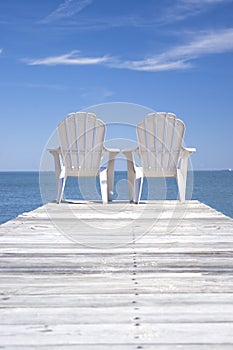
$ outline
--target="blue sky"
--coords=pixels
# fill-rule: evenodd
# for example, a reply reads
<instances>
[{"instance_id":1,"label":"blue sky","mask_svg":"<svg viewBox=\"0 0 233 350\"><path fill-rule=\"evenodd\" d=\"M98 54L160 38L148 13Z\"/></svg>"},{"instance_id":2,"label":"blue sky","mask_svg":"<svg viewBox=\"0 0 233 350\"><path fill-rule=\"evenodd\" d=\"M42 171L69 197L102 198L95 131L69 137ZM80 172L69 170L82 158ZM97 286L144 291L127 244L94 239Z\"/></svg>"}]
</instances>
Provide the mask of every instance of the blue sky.
<instances>
[{"instance_id":1,"label":"blue sky","mask_svg":"<svg viewBox=\"0 0 233 350\"><path fill-rule=\"evenodd\" d=\"M21 0L0 0L0 57L1 77L0 82L1 96L0 110L1 126L0 149L0 170L38 170L42 153L47 141L59 122L69 113L103 103L124 102L146 106L149 110L173 112L186 123L185 143L188 147L197 147L197 153L191 157L194 169L220 169L233 168L233 0L49 0L43 1ZM122 122L136 124L139 120L134 113L122 116L97 115L107 122ZM122 137L118 133L114 137Z\"/></svg>"}]
</instances>

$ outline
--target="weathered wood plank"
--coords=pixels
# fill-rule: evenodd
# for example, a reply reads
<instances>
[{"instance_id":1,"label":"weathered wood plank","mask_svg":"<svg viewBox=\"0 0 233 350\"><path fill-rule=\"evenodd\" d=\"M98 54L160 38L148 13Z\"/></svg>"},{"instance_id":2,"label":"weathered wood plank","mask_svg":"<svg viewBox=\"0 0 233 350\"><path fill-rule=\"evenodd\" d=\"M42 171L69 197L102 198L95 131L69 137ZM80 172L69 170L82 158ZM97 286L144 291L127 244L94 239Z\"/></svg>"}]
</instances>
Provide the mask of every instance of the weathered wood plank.
<instances>
[{"instance_id":1,"label":"weathered wood plank","mask_svg":"<svg viewBox=\"0 0 233 350\"><path fill-rule=\"evenodd\" d=\"M171 344L173 345L167 344L163 345L159 344L146 345L138 345L126 344L128 345L120 344L111 344L111 350L135 350L139 349L154 350L177 350L175 349L184 350L232 350L232 345L222 344L217 345L209 344L211 345L201 344L196 345L184 344ZM102 345L94 344L88 344L90 345L83 344L79 345L79 344L74 345L70 344L65 345L59 345L59 350L67 350L65 349L72 350L109 350L109 344L100 344ZM58 345L51 345L47 346L41 345L38 346L34 345L20 347L22 346L17 346L11 347L7 347L8 350L38 350L38 349L45 350L53 350L58 348Z\"/></svg>"},{"instance_id":2,"label":"weathered wood plank","mask_svg":"<svg viewBox=\"0 0 233 350\"><path fill-rule=\"evenodd\" d=\"M175 323L140 324L138 327L137 324L126 324L122 325L114 324L97 324L91 325L87 324L77 325L62 325L7 325L1 325L1 346L12 345L29 345L37 343L44 345L54 344L55 343L59 345L64 343L75 344L109 344L109 346L117 342L124 344L137 344L141 342L146 345L151 343L158 344L164 343L167 344L213 344L233 344L232 334L233 330L233 323L224 322L226 323Z\"/></svg>"},{"instance_id":3,"label":"weathered wood plank","mask_svg":"<svg viewBox=\"0 0 233 350\"><path fill-rule=\"evenodd\" d=\"M111 344L111 350L135 350L139 349L154 350L196 350L232 350L232 344L217 344L219 345L211 344L199 344L195 345L191 344L154 344L146 344L142 343L142 345L132 344ZM7 346L7 350L55 350L59 348L59 350L110 350L109 344L78 344L72 345L74 344L58 345L59 344L53 345L52 344L48 346L46 345L28 345L30 346L25 345L21 346L19 345L11 346Z\"/></svg>"},{"instance_id":4,"label":"weathered wood plank","mask_svg":"<svg viewBox=\"0 0 233 350\"><path fill-rule=\"evenodd\" d=\"M50 323L50 325L69 324L100 324L104 323L109 324L134 324L137 320L140 324L149 323L222 323L224 322L233 323L233 304L210 304L208 303L199 305L197 300L194 304L185 305L179 304L174 304L166 305L152 304L149 306L142 306L140 302L140 307L137 311L137 316L135 316L135 311L130 302L123 309L121 304L118 306L108 306L104 305L100 307L81 307L73 306L72 309L68 307L52 307L49 305L38 308L32 307L24 307L6 308L1 311L0 325L6 324L13 325L42 324Z\"/></svg>"},{"instance_id":5,"label":"weathered wood plank","mask_svg":"<svg viewBox=\"0 0 233 350\"><path fill-rule=\"evenodd\" d=\"M184 204L174 201L155 201L136 206L121 201L107 206L97 203L62 203L58 205L51 203L32 212L24 214L0 227L0 346L8 350L48 349L119 350L148 349L227 350L233 348L233 220L197 201L189 201Z\"/></svg>"},{"instance_id":6,"label":"weathered wood plank","mask_svg":"<svg viewBox=\"0 0 233 350\"><path fill-rule=\"evenodd\" d=\"M43 296L43 299L40 294L34 295L23 294L15 295L0 295L1 308L19 308L31 308L32 307L37 308L49 306L54 308L67 307L91 307L95 308L100 307L113 307L120 306L125 308L131 304L135 297L135 293L119 294L89 294L85 295L79 294L48 294ZM180 293L160 293L156 294L143 294L140 298L140 307L153 307L153 305L160 305L169 307L173 305L182 305L187 306L195 304L199 305L200 307L204 304L212 305L212 304L216 305L220 304L229 306L233 304L233 293Z\"/></svg>"}]
</instances>

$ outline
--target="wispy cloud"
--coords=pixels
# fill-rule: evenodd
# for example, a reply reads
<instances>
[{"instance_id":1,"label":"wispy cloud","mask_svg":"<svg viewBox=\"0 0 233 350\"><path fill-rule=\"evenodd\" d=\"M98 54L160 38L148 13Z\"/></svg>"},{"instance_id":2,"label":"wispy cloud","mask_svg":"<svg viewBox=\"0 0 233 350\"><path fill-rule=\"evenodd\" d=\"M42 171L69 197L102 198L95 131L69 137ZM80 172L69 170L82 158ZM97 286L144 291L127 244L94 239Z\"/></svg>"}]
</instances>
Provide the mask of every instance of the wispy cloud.
<instances>
[{"instance_id":1,"label":"wispy cloud","mask_svg":"<svg viewBox=\"0 0 233 350\"><path fill-rule=\"evenodd\" d=\"M196 38L188 44L181 46L176 48L171 51L171 55L176 56L181 56L189 58L194 58L201 55L207 54L222 53L228 51L233 51L233 28L209 32L196 36Z\"/></svg>"},{"instance_id":2,"label":"wispy cloud","mask_svg":"<svg viewBox=\"0 0 233 350\"><path fill-rule=\"evenodd\" d=\"M178 0L183 3L192 5L193 4L203 5L206 4L212 4L221 3L226 2L224 3L231 1L229 0Z\"/></svg>"},{"instance_id":3,"label":"wispy cloud","mask_svg":"<svg viewBox=\"0 0 233 350\"><path fill-rule=\"evenodd\" d=\"M68 88L66 86L57 84L46 84L30 83L26 83L20 86L22 86L28 88L33 88L44 89L61 90L67 90Z\"/></svg>"},{"instance_id":4,"label":"wispy cloud","mask_svg":"<svg viewBox=\"0 0 233 350\"><path fill-rule=\"evenodd\" d=\"M3 50L4 49L0 48L0 54L2 54Z\"/></svg>"},{"instance_id":5,"label":"wispy cloud","mask_svg":"<svg viewBox=\"0 0 233 350\"><path fill-rule=\"evenodd\" d=\"M101 87L95 87L91 86L91 87L87 89L85 88L81 89L80 93L80 97L85 101L93 101L90 103L96 103L107 99L113 95L114 95L114 92L108 89Z\"/></svg>"},{"instance_id":6,"label":"wispy cloud","mask_svg":"<svg viewBox=\"0 0 233 350\"><path fill-rule=\"evenodd\" d=\"M129 27L146 27L144 28L159 26L169 24L187 19L192 16L195 16L207 11L215 5L233 2L233 0L175 0L171 3L167 4L165 0L165 6L159 7L155 7L156 12L156 16L153 15L153 10L144 17L141 13L133 12L120 16L111 12L106 16L91 16L93 17L80 16L78 21L74 18L74 15L79 13L86 7L91 4L94 0L64 0L64 2L58 6L59 7L40 22L43 23L48 23L55 22L63 28L75 28L81 30L91 30L96 29L100 30L108 28ZM69 18L69 21L58 21L62 19L66 19Z\"/></svg>"},{"instance_id":7,"label":"wispy cloud","mask_svg":"<svg viewBox=\"0 0 233 350\"><path fill-rule=\"evenodd\" d=\"M231 0L177 0L177 1L173 3L173 6L167 7L164 12L162 16L160 16L160 20L162 24L166 24L184 20L192 16L195 16L201 13L208 11L211 7L212 6L219 4L228 3L233 1Z\"/></svg>"},{"instance_id":8,"label":"wispy cloud","mask_svg":"<svg viewBox=\"0 0 233 350\"><path fill-rule=\"evenodd\" d=\"M18 88L41 89L62 90L66 90L70 88L67 86L56 84L50 84L46 83L42 84L43 83L30 83L24 82L26 83L2 83L1 81L0 86L3 87Z\"/></svg>"},{"instance_id":9,"label":"wispy cloud","mask_svg":"<svg viewBox=\"0 0 233 350\"><path fill-rule=\"evenodd\" d=\"M79 51L72 51L70 53L58 56L53 56L44 58L34 59L24 59L25 62L29 65L93 65L105 63L111 60L111 58L106 55L101 57L83 57L79 55Z\"/></svg>"},{"instance_id":10,"label":"wispy cloud","mask_svg":"<svg viewBox=\"0 0 233 350\"><path fill-rule=\"evenodd\" d=\"M94 17L80 17L78 21L71 19L64 24L63 22L61 25L62 31L64 28L68 29L72 29L74 28L78 30L104 30L110 28L134 27L141 28L151 28L160 23L158 18L147 18L149 17L143 18L142 16L135 14L128 14L130 15L119 16L115 15L115 16L110 15L101 17L102 16Z\"/></svg>"},{"instance_id":11,"label":"wispy cloud","mask_svg":"<svg viewBox=\"0 0 233 350\"><path fill-rule=\"evenodd\" d=\"M145 59L136 61L118 61L120 60L113 62L108 66L115 68L126 69L138 71L146 71L151 72L162 71L177 70L186 69L191 67L191 64L182 60L166 60L161 58L163 57L156 56Z\"/></svg>"},{"instance_id":12,"label":"wispy cloud","mask_svg":"<svg viewBox=\"0 0 233 350\"><path fill-rule=\"evenodd\" d=\"M135 61L124 61L113 63L112 67L121 68L125 68L133 70L144 71L157 71L174 70L192 68L192 61L204 55L224 53L224 52L233 51L233 28L230 29L218 31L218 32L207 33L200 35L193 39L190 43L172 48L167 51L162 53L158 55L152 56L146 59Z\"/></svg>"},{"instance_id":13,"label":"wispy cloud","mask_svg":"<svg viewBox=\"0 0 233 350\"><path fill-rule=\"evenodd\" d=\"M193 65L192 61L205 55L216 54L233 51L233 28L229 29L221 30L213 32L202 33L194 37L189 43L171 48L166 51L159 54L150 56L140 60L124 60L111 56L105 55L101 57L80 57L78 51L74 51L65 55L48 57L47 58L26 60L26 63L30 65L92 65L101 64L112 68L136 70L137 71L157 71L178 70L191 68Z\"/></svg>"},{"instance_id":14,"label":"wispy cloud","mask_svg":"<svg viewBox=\"0 0 233 350\"><path fill-rule=\"evenodd\" d=\"M54 11L41 21L43 23L47 23L55 21L62 19L71 17L80 12L87 6L91 4L94 0L64 0L64 2L58 6L58 8L54 10Z\"/></svg>"}]
</instances>

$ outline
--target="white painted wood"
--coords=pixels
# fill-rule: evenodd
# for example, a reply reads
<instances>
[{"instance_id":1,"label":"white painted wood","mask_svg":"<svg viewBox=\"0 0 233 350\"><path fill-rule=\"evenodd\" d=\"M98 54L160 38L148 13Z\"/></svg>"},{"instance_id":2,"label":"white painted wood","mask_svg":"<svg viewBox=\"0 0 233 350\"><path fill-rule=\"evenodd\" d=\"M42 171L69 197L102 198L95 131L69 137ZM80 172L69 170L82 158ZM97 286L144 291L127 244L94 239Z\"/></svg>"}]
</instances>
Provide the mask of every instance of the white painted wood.
<instances>
[{"instance_id":1,"label":"white painted wood","mask_svg":"<svg viewBox=\"0 0 233 350\"><path fill-rule=\"evenodd\" d=\"M95 137L94 157L93 164L93 168L98 170L100 163L103 150L103 145L106 128L103 122L99 120L96 120Z\"/></svg>"},{"instance_id":2,"label":"white painted wood","mask_svg":"<svg viewBox=\"0 0 233 350\"><path fill-rule=\"evenodd\" d=\"M64 166L65 163L69 169L73 168L72 167L72 162L69 150L69 141L67 131L66 120L64 120L59 123L58 128L57 128L60 141L61 149L62 166Z\"/></svg>"},{"instance_id":3,"label":"white painted wood","mask_svg":"<svg viewBox=\"0 0 233 350\"><path fill-rule=\"evenodd\" d=\"M94 155L93 156L93 151L95 144L95 128L96 118L94 114L88 113L87 123L86 140L86 167L87 169L91 169L93 168L92 164ZM103 134L103 138L104 140L104 136Z\"/></svg>"},{"instance_id":4,"label":"white painted wood","mask_svg":"<svg viewBox=\"0 0 233 350\"><path fill-rule=\"evenodd\" d=\"M101 168L100 173L100 184L102 200L105 205L108 201L108 192L107 175L107 169L105 168Z\"/></svg>"},{"instance_id":5,"label":"white painted wood","mask_svg":"<svg viewBox=\"0 0 233 350\"><path fill-rule=\"evenodd\" d=\"M85 159L86 139L86 130L87 116L85 112L78 112L75 114L77 129L77 140L79 156L79 165L80 169L85 169Z\"/></svg>"},{"instance_id":6,"label":"white painted wood","mask_svg":"<svg viewBox=\"0 0 233 350\"><path fill-rule=\"evenodd\" d=\"M146 120L144 120L138 124L137 129L137 133L139 142L141 146L140 152L142 163L145 168L149 168L150 167L150 163L148 155L149 155L148 150L148 142L146 130Z\"/></svg>"},{"instance_id":7,"label":"white painted wood","mask_svg":"<svg viewBox=\"0 0 233 350\"><path fill-rule=\"evenodd\" d=\"M60 142L60 147L55 150L49 150L54 157L57 188L57 203L61 203L63 196L65 186L67 177L95 177L100 175L100 170L101 162L104 153L108 152L109 156L109 172L107 164L106 168L107 180L101 180L101 192L103 196L102 199L105 204L110 199L112 199L114 178L114 160L119 151L118 149L113 150L104 148L104 141L106 129L105 124L100 120L92 113L80 112L68 114L67 118L60 122L57 128ZM103 190L103 183L105 183L105 186ZM107 192L107 200L106 197L106 190Z\"/></svg>"},{"instance_id":8,"label":"white painted wood","mask_svg":"<svg viewBox=\"0 0 233 350\"><path fill-rule=\"evenodd\" d=\"M135 181L134 188L135 186L134 195L134 202L138 204L141 197L143 182L143 168L141 167L136 167L135 170Z\"/></svg>"},{"instance_id":9,"label":"white painted wood","mask_svg":"<svg viewBox=\"0 0 233 350\"><path fill-rule=\"evenodd\" d=\"M153 154L156 154L157 160L157 164L156 169L164 169L164 151L166 143L166 140L164 139L166 122L166 113L162 112L161 112L157 114L157 118L155 113L153 116L154 122L156 126L156 149L150 151L150 156L152 157L156 156ZM153 130L148 129L147 133L153 133ZM139 148L140 150L140 145Z\"/></svg>"},{"instance_id":10,"label":"white painted wood","mask_svg":"<svg viewBox=\"0 0 233 350\"><path fill-rule=\"evenodd\" d=\"M165 152L164 156L165 160L165 167L168 169L166 170L172 169L172 153L173 139L173 135L175 127L176 117L174 114L170 113L168 113L168 116L166 122L166 135Z\"/></svg>"},{"instance_id":11,"label":"white painted wood","mask_svg":"<svg viewBox=\"0 0 233 350\"><path fill-rule=\"evenodd\" d=\"M164 178L169 177L176 177L179 191L179 197L181 202L185 201L187 174L188 158L195 150L195 148L189 149L182 146L183 142L185 127L184 123L180 120L176 118L175 114L162 112L157 113L151 113L141 122L137 125L138 148L135 150L122 150L127 159L128 174L129 192L130 201L134 200L134 201L139 204L141 191L139 190L141 182L136 175L138 165L136 164L133 153L137 152L141 161L141 165L143 172L143 176L148 177L160 177ZM134 190L134 194L132 194L132 186Z\"/></svg>"},{"instance_id":12,"label":"white painted wood","mask_svg":"<svg viewBox=\"0 0 233 350\"><path fill-rule=\"evenodd\" d=\"M79 169L78 149L78 147L77 143L78 137L76 127L76 120L74 112L73 114L69 114L67 118L66 119L67 129L69 137L69 143L68 148L70 151L70 156L72 160L72 167L77 169L78 167Z\"/></svg>"}]
</instances>

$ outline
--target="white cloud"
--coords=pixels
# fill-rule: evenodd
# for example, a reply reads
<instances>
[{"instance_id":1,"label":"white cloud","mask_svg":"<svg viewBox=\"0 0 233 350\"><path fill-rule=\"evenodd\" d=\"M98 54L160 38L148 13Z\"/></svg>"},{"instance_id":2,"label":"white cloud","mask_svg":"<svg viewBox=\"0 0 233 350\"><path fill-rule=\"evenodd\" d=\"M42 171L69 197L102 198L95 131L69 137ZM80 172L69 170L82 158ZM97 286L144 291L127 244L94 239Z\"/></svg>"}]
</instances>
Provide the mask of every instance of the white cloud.
<instances>
[{"instance_id":1,"label":"white cloud","mask_svg":"<svg viewBox=\"0 0 233 350\"><path fill-rule=\"evenodd\" d=\"M162 24L166 24L187 19L189 17L197 15L206 11L213 6L219 4L228 3L233 1L231 0L177 0L174 4L174 5L167 8L165 10L162 16L160 16L161 20L160 23Z\"/></svg>"},{"instance_id":2,"label":"white cloud","mask_svg":"<svg viewBox=\"0 0 233 350\"><path fill-rule=\"evenodd\" d=\"M190 68L190 64L181 60L167 61L168 62L162 60L158 57L155 56L144 60L132 61L116 61L111 63L110 66L114 68L128 69L138 71L159 71L178 70L188 68Z\"/></svg>"},{"instance_id":3,"label":"white cloud","mask_svg":"<svg viewBox=\"0 0 233 350\"><path fill-rule=\"evenodd\" d=\"M63 0L63 2L51 13L40 22L43 23L49 23L68 18L70 19L66 23L62 22L62 26L67 25L69 28L74 27L83 30L101 29L117 27L153 27L156 25L164 25L183 20L191 16L194 16L206 11L213 6L219 4L232 2L233 0L174 0L169 6L165 3L158 12L156 16L151 15L149 12L147 16L142 16L141 13L133 12L124 16L116 16L118 15L109 13L109 15L104 17L99 16L97 17L92 17L80 16L79 21L71 17L80 12L95 0Z\"/></svg>"},{"instance_id":4,"label":"white cloud","mask_svg":"<svg viewBox=\"0 0 233 350\"><path fill-rule=\"evenodd\" d=\"M197 36L194 40L187 44L176 47L161 55L160 58L170 60L178 58L186 61L194 59L204 55L222 53L227 52L233 50L233 28L229 29L223 30L216 32L210 32Z\"/></svg>"},{"instance_id":5,"label":"white cloud","mask_svg":"<svg viewBox=\"0 0 233 350\"><path fill-rule=\"evenodd\" d=\"M108 62L111 58L107 56L97 57L83 57L79 56L79 51L73 51L69 53L64 55L47 57L47 58L32 59L28 59L24 60L28 65L92 65L104 63Z\"/></svg>"},{"instance_id":6,"label":"white cloud","mask_svg":"<svg viewBox=\"0 0 233 350\"><path fill-rule=\"evenodd\" d=\"M110 56L105 55L100 57L83 57L79 55L79 51L73 51L67 54L59 56L55 56L39 59L24 60L29 65L91 65L102 64L109 67L121 69L127 69L139 71L159 71L178 70L191 68L193 66L192 62L196 59L202 56L212 54L216 54L233 51L233 28L222 30L214 32L209 32L200 34L197 36L189 43L171 48L157 55L153 55L147 58L143 58L142 60L124 60Z\"/></svg>"},{"instance_id":7,"label":"white cloud","mask_svg":"<svg viewBox=\"0 0 233 350\"><path fill-rule=\"evenodd\" d=\"M71 17L76 14L82 11L86 6L90 5L93 1L94 0L64 0L64 2L58 6L59 7L55 10L44 19L40 22L47 23L55 21L62 19Z\"/></svg>"},{"instance_id":8,"label":"white cloud","mask_svg":"<svg viewBox=\"0 0 233 350\"><path fill-rule=\"evenodd\" d=\"M4 49L0 48L0 54L2 54L3 50Z\"/></svg>"},{"instance_id":9,"label":"white cloud","mask_svg":"<svg viewBox=\"0 0 233 350\"><path fill-rule=\"evenodd\" d=\"M164 52L158 55L152 56L146 59L135 61L116 61L111 63L111 66L117 68L125 68L133 70L144 71L158 71L175 70L191 68L192 66L192 61L204 55L222 53L226 52L233 51L233 28L231 29L218 31L218 32L207 33L200 35L188 44L175 47Z\"/></svg>"}]
</instances>

